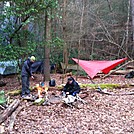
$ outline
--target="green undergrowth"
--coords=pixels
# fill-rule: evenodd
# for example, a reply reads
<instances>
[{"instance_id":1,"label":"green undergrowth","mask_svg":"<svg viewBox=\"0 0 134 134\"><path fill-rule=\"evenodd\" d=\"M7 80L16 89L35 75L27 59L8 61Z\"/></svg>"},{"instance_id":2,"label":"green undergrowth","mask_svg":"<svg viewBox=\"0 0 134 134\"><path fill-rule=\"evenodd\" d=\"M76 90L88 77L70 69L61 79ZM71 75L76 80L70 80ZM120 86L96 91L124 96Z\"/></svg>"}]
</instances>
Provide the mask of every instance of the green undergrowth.
<instances>
[{"instance_id":1,"label":"green undergrowth","mask_svg":"<svg viewBox=\"0 0 134 134\"><path fill-rule=\"evenodd\" d=\"M126 84L123 85L119 84L105 83L103 84L80 84L80 87L83 88L91 88L95 89L99 87L103 89L107 88L108 89L112 89L121 88L125 88L130 86ZM63 85L56 86L58 87L58 89L64 88L63 87Z\"/></svg>"},{"instance_id":2,"label":"green undergrowth","mask_svg":"<svg viewBox=\"0 0 134 134\"><path fill-rule=\"evenodd\" d=\"M104 88L109 89L114 89L127 88L131 86L127 84L122 85L120 84L104 83L106 84L80 84L80 86L82 89L86 88L90 88L95 89L99 87L102 89L106 89ZM19 89L17 90L13 90L8 92L8 93L6 94L15 96L21 94L21 90ZM63 85L58 85L55 87L49 87L48 91L51 90L59 90L59 91L63 89ZM30 88L31 91L35 89L34 88Z\"/></svg>"},{"instance_id":3,"label":"green undergrowth","mask_svg":"<svg viewBox=\"0 0 134 134\"><path fill-rule=\"evenodd\" d=\"M112 84L106 83L108 84L81 84L80 87L83 88L88 88L86 87L93 88L98 88L99 87L103 89L106 88L110 89L117 88L121 88L122 86L122 85L118 84ZM123 86L124 87L124 84ZM126 88L126 85L125 86Z\"/></svg>"},{"instance_id":4,"label":"green undergrowth","mask_svg":"<svg viewBox=\"0 0 134 134\"><path fill-rule=\"evenodd\" d=\"M16 89L18 90L12 90L7 92L7 95L15 96L21 94L21 89ZM34 90L32 89L34 88L30 88L30 91Z\"/></svg>"}]
</instances>

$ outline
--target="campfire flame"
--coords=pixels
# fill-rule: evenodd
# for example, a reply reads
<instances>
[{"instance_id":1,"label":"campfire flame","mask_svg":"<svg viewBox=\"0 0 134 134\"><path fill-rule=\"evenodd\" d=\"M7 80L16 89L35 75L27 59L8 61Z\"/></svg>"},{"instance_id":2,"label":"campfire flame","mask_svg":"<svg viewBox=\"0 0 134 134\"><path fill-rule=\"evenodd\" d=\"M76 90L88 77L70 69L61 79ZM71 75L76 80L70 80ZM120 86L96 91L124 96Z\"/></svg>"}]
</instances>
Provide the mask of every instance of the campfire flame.
<instances>
[{"instance_id":1,"label":"campfire flame","mask_svg":"<svg viewBox=\"0 0 134 134\"><path fill-rule=\"evenodd\" d=\"M45 84L45 91L47 94L48 88Z\"/></svg>"},{"instance_id":2,"label":"campfire flame","mask_svg":"<svg viewBox=\"0 0 134 134\"><path fill-rule=\"evenodd\" d=\"M38 83L36 86L38 94L38 97L40 98L44 97L42 95L43 89Z\"/></svg>"},{"instance_id":3,"label":"campfire flame","mask_svg":"<svg viewBox=\"0 0 134 134\"><path fill-rule=\"evenodd\" d=\"M41 86L38 84L37 83L36 88L38 92L38 97L41 98L43 97L42 94L44 91L47 97L48 86L44 85L45 86Z\"/></svg>"}]
</instances>

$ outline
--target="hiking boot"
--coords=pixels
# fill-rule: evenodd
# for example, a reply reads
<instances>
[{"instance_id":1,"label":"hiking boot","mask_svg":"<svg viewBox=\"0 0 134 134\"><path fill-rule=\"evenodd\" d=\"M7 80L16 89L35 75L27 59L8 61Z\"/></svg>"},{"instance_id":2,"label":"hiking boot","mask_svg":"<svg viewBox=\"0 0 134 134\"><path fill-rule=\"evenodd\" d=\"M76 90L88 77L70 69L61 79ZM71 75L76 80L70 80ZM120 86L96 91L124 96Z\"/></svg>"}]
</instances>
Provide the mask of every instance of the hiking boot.
<instances>
[{"instance_id":1,"label":"hiking boot","mask_svg":"<svg viewBox=\"0 0 134 134\"><path fill-rule=\"evenodd\" d=\"M34 99L32 95L30 94L28 95L24 95L23 94L22 99L27 100L33 100Z\"/></svg>"},{"instance_id":2,"label":"hiking boot","mask_svg":"<svg viewBox=\"0 0 134 134\"><path fill-rule=\"evenodd\" d=\"M26 96L27 95L22 95L21 97L23 100Z\"/></svg>"}]
</instances>

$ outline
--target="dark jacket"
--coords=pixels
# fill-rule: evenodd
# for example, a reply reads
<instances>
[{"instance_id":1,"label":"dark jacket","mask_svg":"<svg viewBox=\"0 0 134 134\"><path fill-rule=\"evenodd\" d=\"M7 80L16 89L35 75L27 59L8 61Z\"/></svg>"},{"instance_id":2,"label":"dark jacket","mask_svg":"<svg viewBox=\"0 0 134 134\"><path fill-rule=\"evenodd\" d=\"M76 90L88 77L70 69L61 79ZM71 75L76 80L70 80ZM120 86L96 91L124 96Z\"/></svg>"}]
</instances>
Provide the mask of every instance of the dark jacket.
<instances>
[{"instance_id":1,"label":"dark jacket","mask_svg":"<svg viewBox=\"0 0 134 134\"><path fill-rule=\"evenodd\" d=\"M66 92L64 93L69 92L70 95L75 95L79 93L81 89L80 88L80 87L77 82L73 79L73 81L70 85L69 82L67 82L63 89L63 91Z\"/></svg>"},{"instance_id":2,"label":"dark jacket","mask_svg":"<svg viewBox=\"0 0 134 134\"><path fill-rule=\"evenodd\" d=\"M22 76L27 76L31 77L32 75L31 65L34 63L29 60L31 59L27 59L24 63L22 67L21 77Z\"/></svg>"}]
</instances>

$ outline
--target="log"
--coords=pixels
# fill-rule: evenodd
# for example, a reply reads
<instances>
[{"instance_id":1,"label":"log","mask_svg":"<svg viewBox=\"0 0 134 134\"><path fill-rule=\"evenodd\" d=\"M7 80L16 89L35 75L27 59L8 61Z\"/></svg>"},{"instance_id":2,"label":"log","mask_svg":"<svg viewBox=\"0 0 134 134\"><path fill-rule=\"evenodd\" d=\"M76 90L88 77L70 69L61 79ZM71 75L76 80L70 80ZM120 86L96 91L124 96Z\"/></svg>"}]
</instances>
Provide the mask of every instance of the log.
<instances>
[{"instance_id":1,"label":"log","mask_svg":"<svg viewBox=\"0 0 134 134\"><path fill-rule=\"evenodd\" d=\"M9 124L8 129L9 133L10 132L13 130L14 124L16 117L23 108L24 107L18 107L18 109L11 115Z\"/></svg>"},{"instance_id":2,"label":"log","mask_svg":"<svg viewBox=\"0 0 134 134\"><path fill-rule=\"evenodd\" d=\"M2 114L1 116L0 114L0 124L6 120L12 113L12 111L13 113L18 106L19 106L20 102L21 101L17 99L15 100L11 103L7 109L5 109L5 110Z\"/></svg>"},{"instance_id":3,"label":"log","mask_svg":"<svg viewBox=\"0 0 134 134\"><path fill-rule=\"evenodd\" d=\"M134 70L130 69L128 70L119 70L114 72L112 69L110 72L112 74L124 75L132 71L134 71Z\"/></svg>"},{"instance_id":4,"label":"log","mask_svg":"<svg viewBox=\"0 0 134 134\"><path fill-rule=\"evenodd\" d=\"M134 66L127 66L126 69L134 69Z\"/></svg>"},{"instance_id":5,"label":"log","mask_svg":"<svg viewBox=\"0 0 134 134\"><path fill-rule=\"evenodd\" d=\"M130 86L134 86L134 83L130 83Z\"/></svg>"},{"instance_id":6,"label":"log","mask_svg":"<svg viewBox=\"0 0 134 134\"><path fill-rule=\"evenodd\" d=\"M12 96L16 96L20 94L21 94L21 89L16 89L18 90L13 90L8 92L7 95Z\"/></svg>"}]
</instances>

